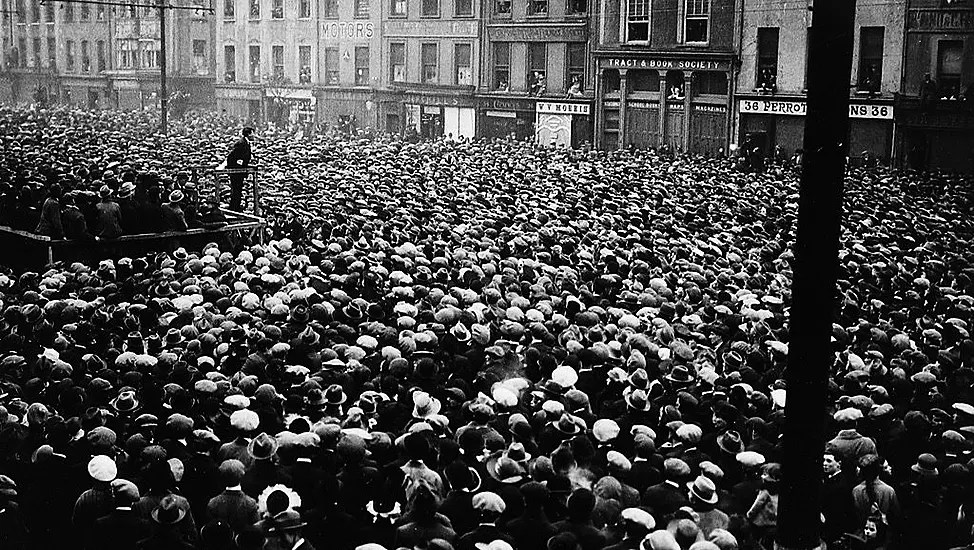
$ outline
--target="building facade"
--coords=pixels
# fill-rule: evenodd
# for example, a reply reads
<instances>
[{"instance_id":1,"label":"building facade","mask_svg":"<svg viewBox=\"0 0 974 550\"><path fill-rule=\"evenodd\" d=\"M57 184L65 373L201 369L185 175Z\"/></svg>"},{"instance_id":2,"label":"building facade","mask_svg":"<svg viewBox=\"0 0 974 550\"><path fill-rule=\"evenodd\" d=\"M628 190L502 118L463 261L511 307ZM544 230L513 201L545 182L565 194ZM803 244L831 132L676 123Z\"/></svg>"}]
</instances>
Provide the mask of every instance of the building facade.
<instances>
[{"instance_id":1,"label":"building facade","mask_svg":"<svg viewBox=\"0 0 974 550\"><path fill-rule=\"evenodd\" d=\"M217 8L217 52L220 80L216 87L218 107L224 112L253 121L320 123L349 129L376 127L375 89L380 66L378 24L379 4L370 0L299 0L295 2L280 0L219 0Z\"/></svg>"},{"instance_id":2,"label":"building facade","mask_svg":"<svg viewBox=\"0 0 974 550\"><path fill-rule=\"evenodd\" d=\"M739 28L735 0L602 0L598 17L598 42L594 57L596 76L596 142L599 147L609 149L632 147L648 148L665 147L675 152L714 154L726 149L730 134L735 61L735 29Z\"/></svg>"},{"instance_id":3,"label":"building facade","mask_svg":"<svg viewBox=\"0 0 974 550\"><path fill-rule=\"evenodd\" d=\"M476 132L475 103L476 76L481 70L481 0L382 0L383 15L379 105L381 128L387 131L433 137L445 136L473 138Z\"/></svg>"},{"instance_id":4,"label":"building facade","mask_svg":"<svg viewBox=\"0 0 974 550\"><path fill-rule=\"evenodd\" d=\"M486 70L480 72L478 102L479 135L490 138L513 136L519 139L536 139L539 143L576 147L592 140L593 118L594 79L589 62L592 49L589 38L593 35L590 15L595 6L593 0L485 0L483 7L486 24L483 51Z\"/></svg>"},{"instance_id":5,"label":"building facade","mask_svg":"<svg viewBox=\"0 0 974 550\"><path fill-rule=\"evenodd\" d=\"M7 0L3 9L4 34L3 79L7 84L6 100L15 103L35 102L68 104L91 108L159 108L159 67L161 46L158 10L153 8L93 4L53 0L41 5L39 0ZM167 15L168 65L171 108L175 114L188 108L213 106L213 21L203 10L173 9ZM172 5L191 6L183 0Z\"/></svg>"},{"instance_id":6,"label":"building facade","mask_svg":"<svg viewBox=\"0 0 974 550\"><path fill-rule=\"evenodd\" d=\"M900 93L896 101L896 160L900 165L913 168L974 173L974 2L967 0L908 0L904 36L903 67Z\"/></svg>"},{"instance_id":7,"label":"building facade","mask_svg":"<svg viewBox=\"0 0 974 550\"><path fill-rule=\"evenodd\" d=\"M735 89L736 143L759 148L767 155L790 156L803 146L808 66L808 51L813 13L808 2L803 0L782 3L777 0L743 0L743 21L740 44L740 68ZM893 0L886 2L861 2L857 4L854 31L854 45L850 92L850 134L847 146L849 155L855 162L867 153L883 162L890 160L893 150L894 98L900 88L902 49L902 33L905 11L905 0Z\"/></svg>"}]
</instances>

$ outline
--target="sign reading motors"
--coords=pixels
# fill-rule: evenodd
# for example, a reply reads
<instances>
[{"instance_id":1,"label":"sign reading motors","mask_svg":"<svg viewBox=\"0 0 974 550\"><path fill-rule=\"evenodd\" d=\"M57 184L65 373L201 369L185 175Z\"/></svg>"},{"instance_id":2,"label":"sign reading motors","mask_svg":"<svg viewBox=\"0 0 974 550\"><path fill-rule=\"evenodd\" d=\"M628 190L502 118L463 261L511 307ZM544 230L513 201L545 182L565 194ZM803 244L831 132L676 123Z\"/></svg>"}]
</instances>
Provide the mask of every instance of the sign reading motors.
<instances>
[{"instance_id":1,"label":"sign reading motors","mask_svg":"<svg viewBox=\"0 0 974 550\"><path fill-rule=\"evenodd\" d=\"M374 24L371 22L363 22L329 22L323 23L321 27L322 39L327 40L344 40L371 39L374 35Z\"/></svg>"},{"instance_id":2,"label":"sign reading motors","mask_svg":"<svg viewBox=\"0 0 974 550\"><path fill-rule=\"evenodd\" d=\"M805 116L807 112L807 103L798 101L756 100L740 100L740 113L763 114L794 116ZM849 117L863 119L878 119L893 120L893 107L889 105L863 104L849 104Z\"/></svg>"}]
</instances>

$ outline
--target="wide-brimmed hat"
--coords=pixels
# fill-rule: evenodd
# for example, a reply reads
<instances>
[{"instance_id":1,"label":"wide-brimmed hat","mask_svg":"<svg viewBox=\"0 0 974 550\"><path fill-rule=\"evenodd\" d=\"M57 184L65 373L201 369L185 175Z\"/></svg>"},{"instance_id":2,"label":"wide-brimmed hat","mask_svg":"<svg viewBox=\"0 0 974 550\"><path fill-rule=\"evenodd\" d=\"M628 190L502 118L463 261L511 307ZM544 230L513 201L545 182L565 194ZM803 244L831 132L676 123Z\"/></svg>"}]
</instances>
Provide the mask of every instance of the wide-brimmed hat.
<instances>
[{"instance_id":1,"label":"wide-brimmed hat","mask_svg":"<svg viewBox=\"0 0 974 550\"><path fill-rule=\"evenodd\" d=\"M151 512L151 516L154 521L161 525L173 525L178 523L184 519L188 511L182 507L180 498L171 494L164 497L156 508Z\"/></svg>"},{"instance_id":2,"label":"wide-brimmed hat","mask_svg":"<svg viewBox=\"0 0 974 550\"><path fill-rule=\"evenodd\" d=\"M266 433L262 433L248 443L248 450L253 457L257 460L269 460L276 454L279 444L276 439Z\"/></svg>"},{"instance_id":3,"label":"wide-brimmed hat","mask_svg":"<svg viewBox=\"0 0 974 550\"><path fill-rule=\"evenodd\" d=\"M337 384L332 384L325 390L324 395L326 403L333 406L341 405L347 401L347 397L341 385Z\"/></svg>"},{"instance_id":4,"label":"wide-brimmed hat","mask_svg":"<svg viewBox=\"0 0 974 550\"><path fill-rule=\"evenodd\" d=\"M933 454L927 453L923 453L918 456L917 461L911 468L916 473L927 475L938 475L939 473L937 458Z\"/></svg>"},{"instance_id":5,"label":"wide-brimmed hat","mask_svg":"<svg viewBox=\"0 0 974 550\"><path fill-rule=\"evenodd\" d=\"M118 198L122 198L122 199L131 197L136 191L136 187L133 183L129 182L125 182L119 187L118 194Z\"/></svg>"},{"instance_id":6,"label":"wide-brimmed hat","mask_svg":"<svg viewBox=\"0 0 974 550\"><path fill-rule=\"evenodd\" d=\"M181 202L184 198L184 193L180 190L177 189L170 193L169 198L169 202L174 203Z\"/></svg>"},{"instance_id":7,"label":"wide-brimmed hat","mask_svg":"<svg viewBox=\"0 0 974 550\"><path fill-rule=\"evenodd\" d=\"M674 384L689 384L694 382L693 378L688 368L682 365L675 365L672 369L664 378Z\"/></svg>"},{"instance_id":8,"label":"wide-brimmed hat","mask_svg":"<svg viewBox=\"0 0 974 550\"><path fill-rule=\"evenodd\" d=\"M627 387L627 391L624 394L624 400L628 407L634 410L641 411L647 411L651 409L652 405L648 398L647 393L641 389L633 389L629 392Z\"/></svg>"},{"instance_id":9,"label":"wide-brimmed hat","mask_svg":"<svg viewBox=\"0 0 974 550\"><path fill-rule=\"evenodd\" d=\"M516 483L524 479L526 473L523 467L516 461L505 454L501 454L488 460L486 464L486 469L489 475L494 479L502 483L509 484Z\"/></svg>"},{"instance_id":10,"label":"wide-brimmed hat","mask_svg":"<svg viewBox=\"0 0 974 550\"><path fill-rule=\"evenodd\" d=\"M712 480L702 475L697 477L694 481L687 483L691 495L704 503L715 504L719 499L716 491L716 487Z\"/></svg>"},{"instance_id":11,"label":"wide-brimmed hat","mask_svg":"<svg viewBox=\"0 0 974 550\"><path fill-rule=\"evenodd\" d=\"M560 432L567 435L576 435L583 429L575 417L568 413L563 413L560 418L556 421L551 422L554 428Z\"/></svg>"},{"instance_id":12,"label":"wide-brimmed hat","mask_svg":"<svg viewBox=\"0 0 974 550\"><path fill-rule=\"evenodd\" d=\"M287 509L274 516L272 520L272 526L269 531L274 532L278 532L294 530L302 528L306 526L306 522L302 521L300 514L296 511L292 509Z\"/></svg>"},{"instance_id":13,"label":"wide-brimmed hat","mask_svg":"<svg viewBox=\"0 0 974 550\"><path fill-rule=\"evenodd\" d=\"M122 392L114 399L110 402L110 406L118 412L121 413L131 413L136 411L140 408L140 404L136 397L136 391L127 390Z\"/></svg>"},{"instance_id":14,"label":"wide-brimmed hat","mask_svg":"<svg viewBox=\"0 0 974 550\"><path fill-rule=\"evenodd\" d=\"M736 456L736 454L741 452L744 450L741 436L737 431L729 430L717 438L717 446L723 451Z\"/></svg>"},{"instance_id":15,"label":"wide-brimmed hat","mask_svg":"<svg viewBox=\"0 0 974 550\"><path fill-rule=\"evenodd\" d=\"M413 395L414 408L412 414L413 418L424 419L433 415L438 414L441 409L441 401L425 392L417 391Z\"/></svg>"}]
</instances>

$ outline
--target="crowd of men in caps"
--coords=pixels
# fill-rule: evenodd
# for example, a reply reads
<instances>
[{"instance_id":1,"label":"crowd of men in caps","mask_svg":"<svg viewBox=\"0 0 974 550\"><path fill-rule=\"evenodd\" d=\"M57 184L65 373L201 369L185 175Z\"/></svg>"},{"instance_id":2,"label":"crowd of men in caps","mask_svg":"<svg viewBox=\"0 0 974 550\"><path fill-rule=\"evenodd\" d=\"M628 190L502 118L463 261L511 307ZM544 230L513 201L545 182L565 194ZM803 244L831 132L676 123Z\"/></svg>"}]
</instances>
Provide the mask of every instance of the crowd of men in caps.
<instances>
[{"instance_id":1,"label":"crowd of men in caps","mask_svg":"<svg viewBox=\"0 0 974 550\"><path fill-rule=\"evenodd\" d=\"M654 153L553 150L515 141L405 143L393 136L292 138L267 131L253 147L262 160L266 207L281 216L269 243L231 250L215 245L0 275L0 548L611 550L694 550L771 548L776 529L787 362L791 266L797 195L796 176L775 166L760 175L735 172L729 159L665 158ZM837 315L833 327L828 444L823 455L822 538L832 548L970 548L973 522L974 344L969 332L974 304L969 178L850 167L847 175ZM52 110L1 110L3 197L46 210L51 199L70 209L70 197L168 196L170 205L192 191L180 167L219 163L240 127L218 117L201 115L177 122L167 138L155 134L149 115ZM5 201L4 219L22 212Z\"/></svg>"}]
</instances>

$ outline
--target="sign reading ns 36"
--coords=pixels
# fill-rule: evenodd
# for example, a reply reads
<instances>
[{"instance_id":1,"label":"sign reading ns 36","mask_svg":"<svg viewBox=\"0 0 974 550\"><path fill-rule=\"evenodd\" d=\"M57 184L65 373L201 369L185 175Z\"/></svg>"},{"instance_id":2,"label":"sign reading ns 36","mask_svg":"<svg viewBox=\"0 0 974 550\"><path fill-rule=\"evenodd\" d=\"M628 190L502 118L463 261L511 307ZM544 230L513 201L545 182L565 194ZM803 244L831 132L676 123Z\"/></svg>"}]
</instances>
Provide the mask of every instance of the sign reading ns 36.
<instances>
[{"instance_id":1,"label":"sign reading ns 36","mask_svg":"<svg viewBox=\"0 0 974 550\"><path fill-rule=\"evenodd\" d=\"M785 101L757 99L753 100L740 100L740 112L745 113L796 116L805 116L807 112L807 104L803 101ZM849 104L849 117L863 119L878 119L893 120L893 107L889 105L869 104Z\"/></svg>"}]
</instances>

